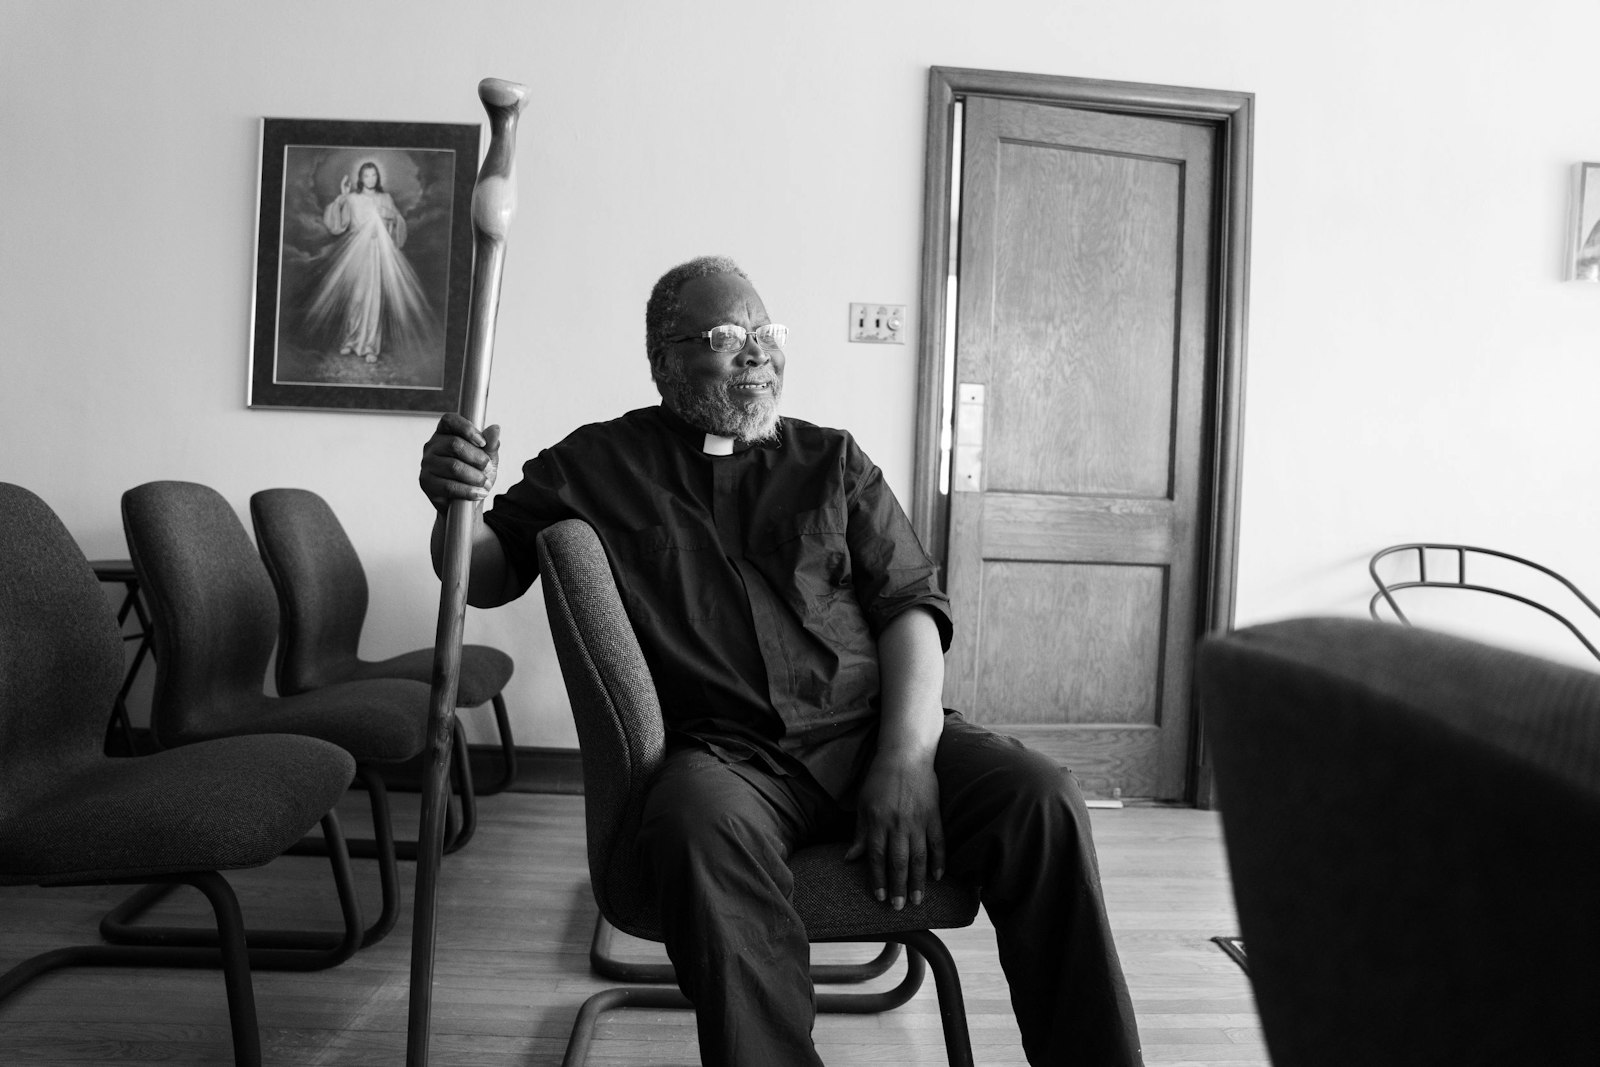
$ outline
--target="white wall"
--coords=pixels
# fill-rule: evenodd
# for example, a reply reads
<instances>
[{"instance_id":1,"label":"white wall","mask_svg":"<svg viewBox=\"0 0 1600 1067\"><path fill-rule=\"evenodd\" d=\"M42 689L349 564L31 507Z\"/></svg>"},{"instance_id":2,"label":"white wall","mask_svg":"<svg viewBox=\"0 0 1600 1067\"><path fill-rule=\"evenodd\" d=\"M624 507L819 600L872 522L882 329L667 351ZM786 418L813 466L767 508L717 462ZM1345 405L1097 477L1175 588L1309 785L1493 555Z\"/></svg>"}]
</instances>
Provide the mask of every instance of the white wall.
<instances>
[{"instance_id":1,"label":"white wall","mask_svg":"<svg viewBox=\"0 0 1600 1067\"><path fill-rule=\"evenodd\" d=\"M1365 609L1367 555L1395 540L1456 539L1524 552L1600 590L1594 472L1600 449L1600 286L1560 282L1569 164L1600 157L1592 73L1600 10L1591 0L1356 0L1332 7L1267 0L813 0L809 3L475 2L214 3L209 0L7 0L0 8L0 474L45 496L92 556L122 556L119 493L150 478L184 478L216 486L242 513L256 488L298 484L324 494L345 522L375 587L365 653L379 657L430 642L437 591L424 552L431 511L415 488L415 461L430 424L424 417L253 410L245 408L259 117L480 122L475 83L486 74L525 81L537 97L521 127L519 210L508 255L491 408L517 458L580 424L654 401L640 348L642 299L659 270L692 254L721 250L743 260L775 316L793 326L788 411L855 430L898 488L910 487L915 350L845 344L847 302L916 300L927 67L948 65L1252 91L1258 103L1239 620ZM574 744L537 597L468 619L468 638L505 646L519 661L510 701L524 744Z\"/></svg>"}]
</instances>

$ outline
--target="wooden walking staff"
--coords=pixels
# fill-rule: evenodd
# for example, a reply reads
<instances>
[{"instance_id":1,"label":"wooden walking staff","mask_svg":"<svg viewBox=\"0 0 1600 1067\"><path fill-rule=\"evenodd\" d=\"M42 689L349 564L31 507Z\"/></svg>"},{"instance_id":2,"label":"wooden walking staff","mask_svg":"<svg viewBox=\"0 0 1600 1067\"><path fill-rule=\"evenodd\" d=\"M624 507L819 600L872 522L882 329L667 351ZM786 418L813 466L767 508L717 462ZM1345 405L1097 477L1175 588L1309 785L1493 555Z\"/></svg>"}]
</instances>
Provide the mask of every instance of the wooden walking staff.
<instances>
[{"instance_id":1,"label":"wooden walking staff","mask_svg":"<svg viewBox=\"0 0 1600 1067\"><path fill-rule=\"evenodd\" d=\"M448 772L460 667L467 585L470 566L474 501L458 499L449 502L446 513L440 601L436 635L416 877L406 1066L425 1067L428 1060L436 921L435 903L448 799ZM479 428L484 421L507 230L515 210L514 161L517 122L528 96L525 86L491 77L479 83L478 92L489 118L491 138L473 193L474 258L467 343L464 361L460 413Z\"/></svg>"}]
</instances>

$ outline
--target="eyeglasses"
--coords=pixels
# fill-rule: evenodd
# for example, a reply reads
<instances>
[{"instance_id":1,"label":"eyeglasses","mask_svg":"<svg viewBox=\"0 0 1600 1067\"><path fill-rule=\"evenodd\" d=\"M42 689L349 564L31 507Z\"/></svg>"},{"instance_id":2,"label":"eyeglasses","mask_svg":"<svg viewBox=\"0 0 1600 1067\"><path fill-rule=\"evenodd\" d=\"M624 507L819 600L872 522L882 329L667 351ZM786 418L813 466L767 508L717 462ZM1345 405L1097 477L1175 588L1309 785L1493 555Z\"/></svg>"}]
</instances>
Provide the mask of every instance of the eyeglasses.
<instances>
[{"instance_id":1,"label":"eyeglasses","mask_svg":"<svg viewBox=\"0 0 1600 1067\"><path fill-rule=\"evenodd\" d=\"M706 339L714 352L725 354L737 352L744 348L752 332L759 346L764 349L782 348L786 343L789 331L787 327L779 324L767 324L750 331L736 324L723 324L697 334L688 334L665 338L664 343L675 343L700 339Z\"/></svg>"}]
</instances>

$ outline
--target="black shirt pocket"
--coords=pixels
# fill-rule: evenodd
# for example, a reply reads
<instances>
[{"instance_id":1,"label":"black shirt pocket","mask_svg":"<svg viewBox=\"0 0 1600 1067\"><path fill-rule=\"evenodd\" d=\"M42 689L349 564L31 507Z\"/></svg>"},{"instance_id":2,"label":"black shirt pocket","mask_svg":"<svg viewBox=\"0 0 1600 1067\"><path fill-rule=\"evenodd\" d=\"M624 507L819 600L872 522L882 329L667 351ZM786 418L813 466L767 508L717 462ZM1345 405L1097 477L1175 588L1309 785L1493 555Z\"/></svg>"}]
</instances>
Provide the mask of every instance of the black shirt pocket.
<instances>
[{"instance_id":1,"label":"black shirt pocket","mask_svg":"<svg viewBox=\"0 0 1600 1067\"><path fill-rule=\"evenodd\" d=\"M626 532L619 540L618 553L623 557L622 574L626 588L621 591L626 602L645 611L657 624L715 621L721 614L717 605L725 598L726 566L716 541L702 531L659 525Z\"/></svg>"},{"instance_id":2,"label":"black shirt pocket","mask_svg":"<svg viewBox=\"0 0 1600 1067\"><path fill-rule=\"evenodd\" d=\"M846 517L841 509L824 507L794 512L775 518L752 548L765 576L804 615L809 604L834 598L851 585L851 567L846 535Z\"/></svg>"}]
</instances>

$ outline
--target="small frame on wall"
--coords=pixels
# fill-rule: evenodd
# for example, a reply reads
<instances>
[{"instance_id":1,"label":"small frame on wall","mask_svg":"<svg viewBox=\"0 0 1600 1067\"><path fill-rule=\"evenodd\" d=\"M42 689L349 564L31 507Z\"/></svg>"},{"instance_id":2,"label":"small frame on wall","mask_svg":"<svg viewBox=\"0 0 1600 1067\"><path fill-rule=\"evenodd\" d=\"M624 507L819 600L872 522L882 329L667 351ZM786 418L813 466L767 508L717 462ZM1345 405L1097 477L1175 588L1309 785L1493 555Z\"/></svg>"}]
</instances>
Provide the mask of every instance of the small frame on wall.
<instances>
[{"instance_id":1,"label":"small frame on wall","mask_svg":"<svg viewBox=\"0 0 1600 1067\"><path fill-rule=\"evenodd\" d=\"M1600 162L1582 162L1574 165L1567 265L1567 276L1569 280L1600 282Z\"/></svg>"},{"instance_id":2,"label":"small frame on wall","mask_svg":"<svg viewBox=\"0 0 1600 1067\"><path fill-rule=\"evenodd\" d=\"M471 201L480 140L478 125L278 119L264 118L262 132L251 364L247 401L250 407L433 413L458 409L472 267Z\"/></svg>"}]
</instances>

